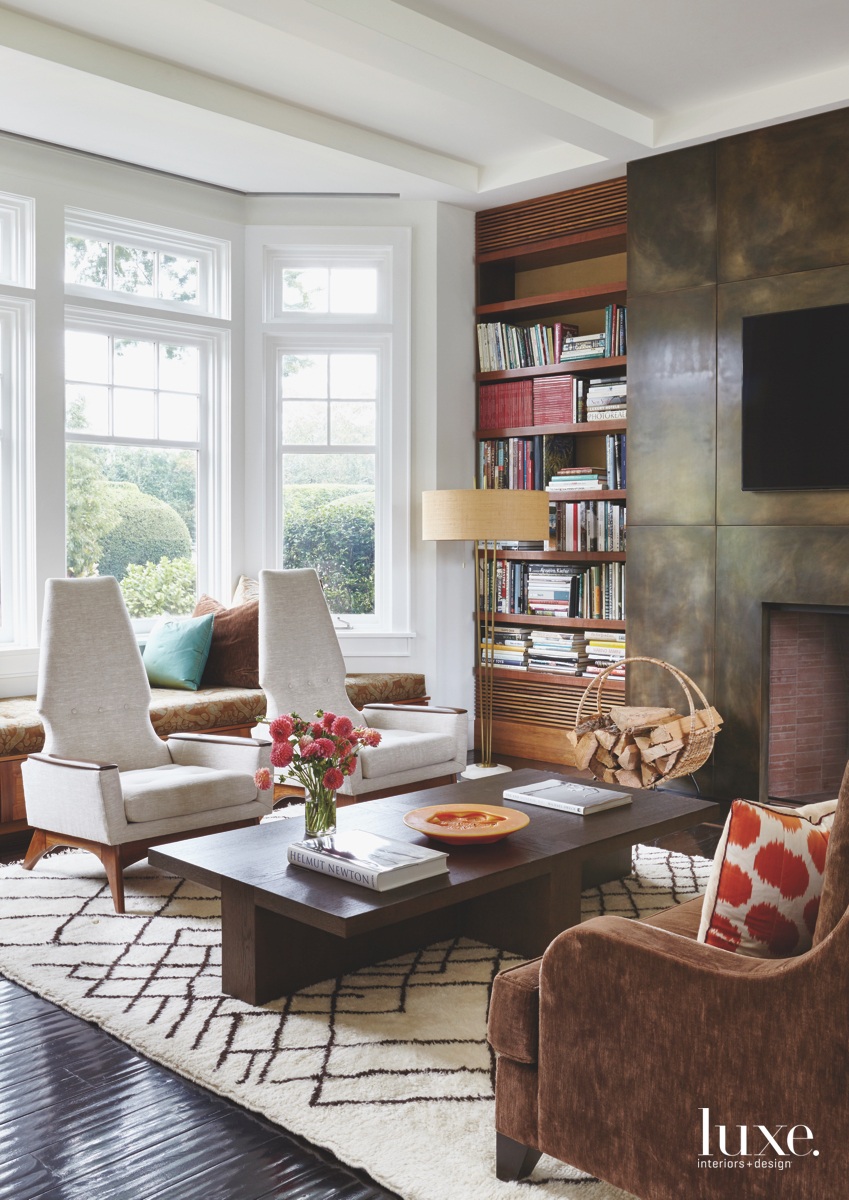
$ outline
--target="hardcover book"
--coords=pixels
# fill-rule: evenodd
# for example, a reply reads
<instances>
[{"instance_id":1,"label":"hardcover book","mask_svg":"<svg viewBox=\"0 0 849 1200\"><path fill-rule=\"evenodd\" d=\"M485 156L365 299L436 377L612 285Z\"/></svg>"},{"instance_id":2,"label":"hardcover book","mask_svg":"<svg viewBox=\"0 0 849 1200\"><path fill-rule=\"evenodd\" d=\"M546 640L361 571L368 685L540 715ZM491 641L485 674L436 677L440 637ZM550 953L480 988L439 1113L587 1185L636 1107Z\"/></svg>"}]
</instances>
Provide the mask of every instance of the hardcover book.
<instances>
[{"instance_id":1,"label":"hardcover book","mask_svg":"<svg viewBox=\"0 0 849 1200\"><path fill-rule=\"evenodd\" d=\"M584 815L630 804L632 799L629 793L615 792L578 782L568 782L558 779L549 779L538 783L504 791L503 798Z\"/></svg>"},{"instance_id":2,"label":"hardcover book","mask_svg":"<svg viewBox=\"0 0 849 1200\"><path fill-rule=\"evenodd\" d=\"M291 864L320 872L357 885L383 891L447 873L447 853L413 843L356 830L342 832L292 843L288 848L288 860Z\"/></svg>"}]
</instances>

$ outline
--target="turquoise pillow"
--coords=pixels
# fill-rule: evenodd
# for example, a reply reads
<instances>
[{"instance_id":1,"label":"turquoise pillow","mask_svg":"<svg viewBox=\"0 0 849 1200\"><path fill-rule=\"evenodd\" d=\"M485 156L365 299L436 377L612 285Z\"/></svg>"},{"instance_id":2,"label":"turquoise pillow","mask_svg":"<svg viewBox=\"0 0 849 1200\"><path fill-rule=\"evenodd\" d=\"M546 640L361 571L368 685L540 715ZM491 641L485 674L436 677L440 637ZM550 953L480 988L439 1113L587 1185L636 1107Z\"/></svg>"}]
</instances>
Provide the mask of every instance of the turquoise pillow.
<instances>
[{"instance_id":1,"label":"turquoise pillow","mask_svg":"<svg viewBox=\"0 0 849 1200\"><path fill-rule=\"evenodd\" d=\"M195 618L162 617L153 628L148 636L143 655L143 660L151 686L197 691L211 647L214 617L212 613Z\"/></svg>"}]
</instances>

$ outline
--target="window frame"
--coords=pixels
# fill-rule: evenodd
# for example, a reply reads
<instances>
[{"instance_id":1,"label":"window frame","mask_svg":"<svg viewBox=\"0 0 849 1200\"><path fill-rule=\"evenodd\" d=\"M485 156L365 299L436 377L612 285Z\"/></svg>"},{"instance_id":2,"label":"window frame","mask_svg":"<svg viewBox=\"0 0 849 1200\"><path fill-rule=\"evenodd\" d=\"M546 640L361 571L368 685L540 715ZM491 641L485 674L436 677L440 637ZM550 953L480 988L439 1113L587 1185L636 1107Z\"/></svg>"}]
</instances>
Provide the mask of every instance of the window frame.
<instances>
[{"instance_id":1,"label":"window frame","mask_svg":"<svg viewBox=\"0 0 849 1200\"><path fill-rule=\"evenodd\" d=\"M190 304L165 298L146 296L98 286L65 281L65 295L89 299L96 297L106 302L185 314L189 318L213 317L230 320L230 243L226 240L80 209L66 207L63 246L70 235L127 246L198 259L198 304Z\"/></svg>"},{"instance_id":2,"label":"window frame","mask_svg":"<svg viewBox=\"0 0 849 1200\"><path fill-rule=\"evenodd\" d=\"M263 246L264 388L270 479L274 487L273 508L267 531L273 539L270 558L279 568L283 553L283 452L346 452L346 447L283 446L279 360L289 354L378 349L380 363L375 445L375 614L336 614L342 640L387 636L387 650L377 649L373 640L371 653L399 653L397 638L410 638L411 549L410 544L410 345L411 229L404 227L298 227L275 230L280 238ZM279 302L282 271L293 266L343 267L376 265L378 269L378 302L375 314L281 312Z\"/></svg>"},{"instance_id":3,"label":"window frame","mask_svg":"<svg viewBox=\"0 0 849 1200\"><path fill-rule=\"evenodd\" d=\"M229 367L230 359L230 329L198 324L190 321L132 314L66 304L64 330L103 334L118 338L162 341L196 345L199 351L200 408L198 444L161 439L146 439L63 430L65 447L70 442L97 445L115 445L153 449L198 449L197 497L197 594L229 596L230 554L230 460L229 445L230 411ZM134 620L134 625L139 632L152 624L152 619Z\"/></svg>"},{"instance_id":4,"label":"window frame","mask_svg":"<svg viewBox=\"0 0 849 1200\"><path fill-rule=\"evenodd\" d=\"M12 193L0 192L0 285L8 285L31 289L35 286L34 274L35 202L33 198ZM4 269L4 264L8 264L8 270Z\"/></svg>"},{"instance_id":5,"label":"window frame","mask_svg":"<svg viewBox=\"0 0 849 1200\"><path fill-rule=\"evenodd\" d=\"M34 440L35 422L34 353L35 299L0 294L0 340L2 344L0 376L0 515L2 522L0 541L0 622L0 646L32 645L35 641L34 617L36 588L35 577L35 451Z\"/></svg>"}]
</instances>

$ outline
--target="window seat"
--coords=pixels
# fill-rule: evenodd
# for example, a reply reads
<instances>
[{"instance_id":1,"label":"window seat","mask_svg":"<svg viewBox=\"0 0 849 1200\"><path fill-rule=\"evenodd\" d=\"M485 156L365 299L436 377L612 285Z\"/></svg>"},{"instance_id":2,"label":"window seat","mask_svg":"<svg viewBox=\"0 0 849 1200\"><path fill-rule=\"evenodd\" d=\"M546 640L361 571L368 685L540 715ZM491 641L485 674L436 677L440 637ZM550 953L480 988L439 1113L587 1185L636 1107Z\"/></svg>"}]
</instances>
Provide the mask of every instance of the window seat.
<instances>
[{"instance_id":1,"label":"window seat","mask_svg":"<svg viewBox=\"0 0 849 1200\"><path fill-rule=\"evenodd\" d=\"M224 687L211 687L192 691L151 688L151 721L156 732L163 738L178 732L214 731L247 736L266 710L266 699L262 690ZM36 709L35 696L0 699L0 833L16 832L27 827L20 765L28 755L43 750L44 730ZM405 673L360 673L346 676L346 689L353 704L359 709L369 703L427 703L424 674Z\"/></svg>"}]
</instances>

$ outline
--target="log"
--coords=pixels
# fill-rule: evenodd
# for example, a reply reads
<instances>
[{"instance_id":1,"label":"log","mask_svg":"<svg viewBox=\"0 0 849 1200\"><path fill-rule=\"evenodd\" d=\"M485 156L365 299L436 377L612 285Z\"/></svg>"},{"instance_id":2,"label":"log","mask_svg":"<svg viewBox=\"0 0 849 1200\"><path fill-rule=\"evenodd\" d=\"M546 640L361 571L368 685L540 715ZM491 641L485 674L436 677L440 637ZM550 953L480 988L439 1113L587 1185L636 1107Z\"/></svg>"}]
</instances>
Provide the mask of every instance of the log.
<instances>
[{"instance_id":1,"label":"log","mask_svg":"<svg viewBox=\"0 0 849 1200\"><path fill-rule=\"evenodd\" d=\"M615 772L616 781L623 786L638 788L642 789L643 785L641 777L633 771L629 770L619 770Z\"/></svg>"},{"instance_id":2,"label":"log","mask_svg":"<svg viewBox=\"0 0 849 1200\"><path fill-rule=\"evenodd\" d=\"M642 757L644 762L652 763L659 759L683 748L684 743L680 738L673 741L658 745L651 745L646 749L642 751Z\"/></svg>"},{"instance_id":3,"label":"log","mask_svg":"<svg viewBox=\"0 0 849 1200\"><path fill-rule=\"evenodd\" d=\"M598 744L608 751L612 751L614 745L620 736L618 730L598 729L595 733Z\"/></svg>"},{"instance_id":4,"label":"log","mask_svg":"<svg viewBox=\"0 0 849 1200\"><path fill-rule=\"evenodd\" d=\"M620 706L612 706L609 712L612 720L620 730L650 729L662 723L664 718L675 715L675 710L671 708Z\"/></svg>"},{"instance_id":5,"label":"log","mask_svg":"<svg viewBox=\"0 0 849 1200\"><path fill-rule=\"evenodd\" d=\"M673 735L668 724L662 724L652 729L650 736L650 741L656 745L673 740Z\"/></svg>"},{"instance_id":6,"label":"log","mask_svg":"<svg viewBox=\"0 0 849 1200\"><path fill-rule=\"evenodd\" d=\"M639 767L641 756L639 748L634 742L629 742L617 756L621 768L627 771L632 771Z\"/></svg>"},{"instance_id":7,"label":"log","mask_svg":"<svg viewBox=\"0 0 849 1200\"><path fill-rule=\"evenodd\" d=\"M594 756L594 758L602 762L607 767L615 769L619 766L619 761L610 753L611 752L600 745Z\"/></svg>"},{"instance_id":8,"label":"log","mask_svg":"<svg viewBox=\"0 0 849 1200\"><path fill-rule=\"evenodd\" d=\"M645 763L641 763L641 772L642 786L645 788L652 787L660 777L660 774L655 770L651 764Z\"/></svg>"},{"instance_id":9,"label":"log","mask_svg":"<svg viewBox=\"0 0 849 1200\"><path fill-rule=\"evenodd\" d=\"M576 746L574 755L576 767L581 770L587 769L591 759L599 746L593 733L589 732L581 736Z\"/></svg>"}]
</instances>

